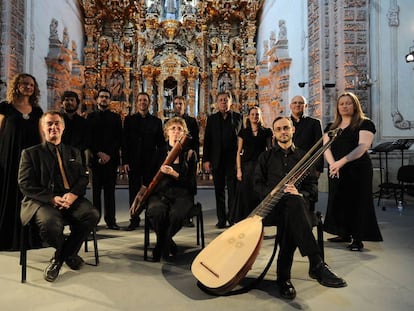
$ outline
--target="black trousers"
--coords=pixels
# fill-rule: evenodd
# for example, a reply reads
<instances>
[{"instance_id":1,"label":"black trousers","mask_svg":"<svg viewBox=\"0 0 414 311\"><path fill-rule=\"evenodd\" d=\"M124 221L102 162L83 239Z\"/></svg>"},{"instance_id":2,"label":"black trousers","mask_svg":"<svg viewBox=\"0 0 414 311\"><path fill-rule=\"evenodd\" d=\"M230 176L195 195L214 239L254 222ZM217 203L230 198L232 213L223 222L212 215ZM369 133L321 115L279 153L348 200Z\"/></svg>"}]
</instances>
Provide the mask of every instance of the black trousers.
<instances>
[{"instance_id":1,"label":"black trousers","mask_svg":"<svg viewBox=\"0 0 414 311\"><path fill-rule=\"evenodd\" d=\"M112 225L116 223L116 219L115 215L116 211L115 198L115 189L117 173L117 166L111 162L106 163L108 164L103 165L97 164L92 167L92 186L93 202L94 206L98 209L100 218L102 214L102 204L101 195L103 189L104 205L104 220L107 225Z\"/></svg>"},{"instance_id":2,"label":"black trousers","mask_svg":"<svg viewBox=\"0 0 414 311\"><path fill-rule=\"evenodd\" d=\"M99 213L87 199L83 198L78 198L69 209L60 210L48 204L40 207L37 211L32 219L32 221L38 228L41 239L56 249L55 258L62 262L69 256L73 256L77 254L83 242L87 236L97 224L99 219ZM69 224L70 228L70 235L66 238L63 232L65 224Z\"/></svg>"},{"instance_id":3,"label":"black trousers","mask_svg":"<svg viewBox=\"0 0 414 311\"><path fill-rule=\"evenodd\" d=\"M294 252L298 247L302 256L311 256L320 255L320 250L313 234L310 215L308 207L305 201L301 196L295 195L285 195L272 210L270 214L264 220L264 225L277 225L277 231L280 247L277 262L277 278L280 280L287 280L291 278L291 269L293 262Z\"/></svg>"},{"instance_id":4,"label":"black trousers","mask_svg":"<svg viewBox=\"0 0 414 311\"><path fill-rule=\"evenodd\" d=\"M225 225L228 219L229 211L232 211L235 203L236 187L237 182L235 166L233 162L231 163L227 163L223 160L217 169L212 170L215 191L216 207L217 216L219 224ZM226 197L225 188L227 184L227 210L225 199Z\"/></svg>"},{"instance_id":5,"label":"black trousers","mask_svg":"<svg viewBox=\"0 0 414 311\"><path fill-rule=\"evenodd\" d=\"M159 194L150 195L147 202L148 208L146 216L149 217L151 225L157 236L157 247L163 248L165 245L168 249L168 245L174 235L182 228L183 222L193 207L194 203L194 197L187 189L181 188L171 188L167 191L171 194L166 196Z\"/></svg>"}]
</instances>

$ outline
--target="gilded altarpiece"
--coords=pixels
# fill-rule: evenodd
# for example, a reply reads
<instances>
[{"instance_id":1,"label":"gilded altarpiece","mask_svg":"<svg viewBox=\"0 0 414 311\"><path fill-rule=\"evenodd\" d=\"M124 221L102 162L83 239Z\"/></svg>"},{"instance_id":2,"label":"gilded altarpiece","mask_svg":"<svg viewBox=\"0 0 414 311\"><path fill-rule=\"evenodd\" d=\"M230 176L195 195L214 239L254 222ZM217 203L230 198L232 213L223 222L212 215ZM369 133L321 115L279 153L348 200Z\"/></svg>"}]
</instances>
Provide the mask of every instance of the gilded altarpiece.
<instances>
[{"instance_id":1,"label":"gilded altarpiece","mask_svg":"<svg viewBox=\"0 0 414 311\"><path fill-rule=\"evenodd\" d=\"M201 135L206 116L212 112L218 91L230 91L233 97L234 109L241 110L256 103L257 92L256 81L256 48L255 44L256 28L256 16L262 1L241 0L237 1L222 0L190 1L167 0L161 1L81 0L85 15L86 44L84 48L85 60L85 74L84 101L89 111L94 109L96 92L101 86L111 90L113 97L112 108L123 115L134 113L134 100L139 92L145 91L151 96L151 112L162 118L169 117L172 111L172 97L181 94L187 98L189 115L198 116L201 126Z\"/></svg>"}]
</instances>

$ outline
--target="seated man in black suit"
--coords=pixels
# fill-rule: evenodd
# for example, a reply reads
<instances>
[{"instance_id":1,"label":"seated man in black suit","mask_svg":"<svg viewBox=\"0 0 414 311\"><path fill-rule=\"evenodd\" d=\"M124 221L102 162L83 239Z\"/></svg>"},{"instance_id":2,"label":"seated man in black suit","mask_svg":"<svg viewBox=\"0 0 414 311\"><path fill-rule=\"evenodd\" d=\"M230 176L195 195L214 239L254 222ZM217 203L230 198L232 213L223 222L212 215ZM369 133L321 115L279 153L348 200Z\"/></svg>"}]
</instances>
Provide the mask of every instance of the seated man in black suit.
<instances>
[{"instance_id":1,"label":"seated man in black suit","mask_svg":"<svg viewBox=\"0 0 414 311\"><path fill-rule=\"evenodd\" d=\"M61 138L65 127L63 117L58 111L48 111L41 117L41 129L45 139L44 143L23 150L21 158L18 179L20 188L24 196L21 208L21 216L22 226L31 222L36 226L43 241L54 247L56 251L54 256L45 270L44 275L45 280L51 282L55 281L64 262L72 269L79 270L84 260L77 255L83 242L87 236L96 225L99 218L99 211L84 197L89 179L78 149L61 143ZM70 225L71 230L70 235L66 238L63 232L65 223Z\"/></svg>"}]
</instances>

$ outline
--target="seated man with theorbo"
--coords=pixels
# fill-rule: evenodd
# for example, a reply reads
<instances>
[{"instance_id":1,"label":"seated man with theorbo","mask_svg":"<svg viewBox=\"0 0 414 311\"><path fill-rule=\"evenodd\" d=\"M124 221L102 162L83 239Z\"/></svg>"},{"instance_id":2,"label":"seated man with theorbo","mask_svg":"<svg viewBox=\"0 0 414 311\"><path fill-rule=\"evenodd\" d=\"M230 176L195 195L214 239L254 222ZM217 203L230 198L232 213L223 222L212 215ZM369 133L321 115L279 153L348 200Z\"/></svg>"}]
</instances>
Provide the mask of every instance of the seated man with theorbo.
<instances>
[{"instance_id":1,"label":"seated man with theorbo","mask_svg":"<svg viewBox=\"0 0 414 311\"><path fill-rule=\"evenodd\" d=\"M317 243L313 234L309 216L308 202L316 198L318 189L316 177L312 173L297 187L293 184L287 184L284 190L285 194L281 199L272 209L270 213L264 220L264 225L276 225L280 248L277 263L277 281L281 297L293 300L296 296L296 291L291 282L291 270L295 250L298 247L302 255L309 257L309 276L317 280L321 285L329 287L346 287L346 282L335 274L323 260ZM294 129L291 119L287 117L277 117L273 122L273 133L276 143L273 148L262 153L259 157L254 178L255 189L262 199L281 181L300 160L305 153L294 146L292 140Z\"/></svg>"}]
</instances>

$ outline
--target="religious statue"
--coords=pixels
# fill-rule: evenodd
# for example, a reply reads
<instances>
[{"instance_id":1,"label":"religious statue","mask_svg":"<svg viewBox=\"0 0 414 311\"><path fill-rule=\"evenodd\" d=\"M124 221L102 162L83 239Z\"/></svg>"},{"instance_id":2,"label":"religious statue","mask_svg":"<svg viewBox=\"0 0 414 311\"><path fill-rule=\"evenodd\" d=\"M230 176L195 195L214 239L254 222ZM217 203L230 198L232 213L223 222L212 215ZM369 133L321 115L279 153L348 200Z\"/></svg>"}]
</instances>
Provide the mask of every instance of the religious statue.
<instances>
[{"instance_id":1,"label":"religious statue","mask_svg":"<svg viewBox=\"0 0 414 311\"><path fill-rule=\"evenodd\" d=\"M108 85L112 95L112 100L117 101L121 100L123 91L124 83L124 79L122 75L119 71L115 71L112 75L108 82Z\"/></svg>"},{"instance_id":2,"label":"religious statue","mask_svg":"<svg viewBox=\"0 0 414 311\"><path fill-rule=\"evenodd\" d=\"M396 1L397 0L393 0L391 6L388 11L387 14L388 22L389 26L399 26L399 13L400 9Z\"/></svg>"},{"instance_id":3,"label":"religious statue","mask_svg":"<svg viewBox=\"0 0 414 311\"><path fill-rule=\"evenodd\" d=\"M220 92L224 92L231 91L233 86L232 82L232 78L230 76L228 72L226 72L220 77L219 84L219 90Z\"/></svg>"},{"instance_id":4,"label":"religious statue","mask_svg":"<svg viewBox=\"0 0 414 311\"><path fill-rule=\"evenodd\" d=\"M53 18L50 24L50 35L49 40L57 40L59 39L58 34L57 27L58 29L58 22L57 20Z\"/></svg>"},{"instance_id":5,"label":"religious statue","mask_svg":"<svg viewBox=\"0 0 414 311\"><path fill-rule=\"evenodd\" d=\"M279 29L278 40L287 40L287 31L286 24L285 20L279 20Z\"/></svg>"}]
</instances>

